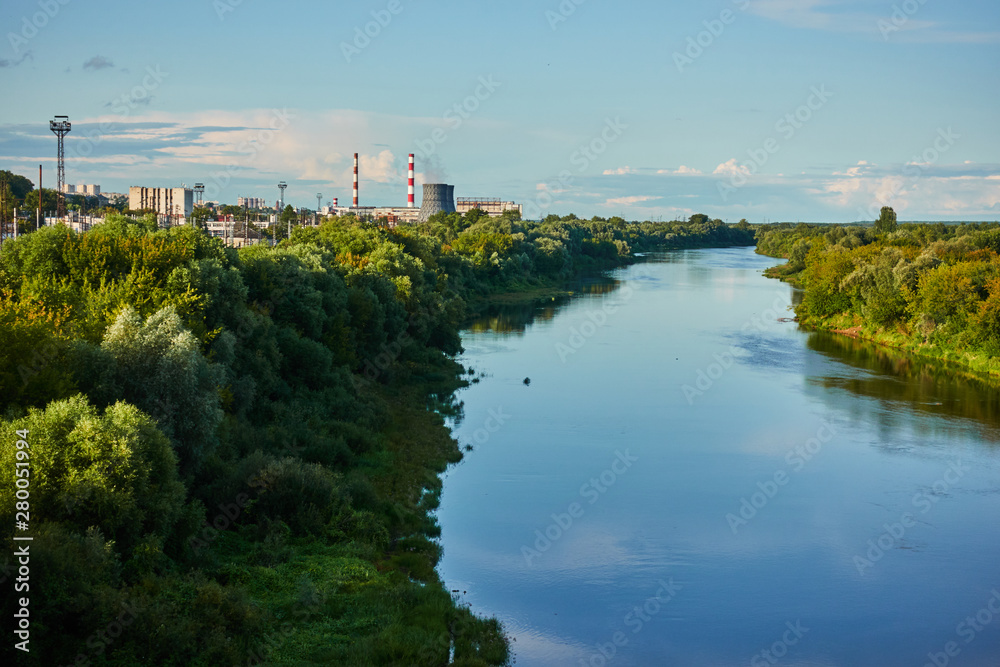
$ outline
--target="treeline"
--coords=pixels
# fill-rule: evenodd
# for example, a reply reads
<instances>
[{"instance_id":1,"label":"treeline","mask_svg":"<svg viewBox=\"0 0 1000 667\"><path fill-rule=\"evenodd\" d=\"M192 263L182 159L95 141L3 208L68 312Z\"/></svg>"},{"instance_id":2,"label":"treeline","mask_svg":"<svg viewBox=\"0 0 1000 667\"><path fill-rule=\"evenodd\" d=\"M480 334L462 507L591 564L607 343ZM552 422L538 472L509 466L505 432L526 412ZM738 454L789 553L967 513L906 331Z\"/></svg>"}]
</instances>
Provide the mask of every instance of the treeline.
<instances>
[{"instance_id":1,"label":"treeline","mask_svg":"<svg viewBox=\"0 0 1000 667\"><path fill-rule=\"evenodd\" d=\"M995 360L1000 349L1000 223L953 224L895 224L893 215L887 224L874 227L854 226L802 225L780 229L758 229L758 252L790 260L774 274L803 286L804 296L796 311L802 325L848 331L855 335L932 356L957 361L977 371L999 372L1000 366Z\"/></svg>"},{"instance_id":2,"label":"treeline","mask_svg":"<svg viewBox=\"0 0 1000 667\"><path fill-rule=\"evenodd\" d=\"M752 243L752 232L710 222L633 225L606 221L550 220L542 224L489 219L473 211L466 216L440 215L427 225L384 229L345 218L295 230L289 242L235 250L189 226L157 231L155 219L114 216L85 234L54 226L5 242L0 255L0 516L4 538L30 535L29 577L16 592L13 550L0 555L3 615L10 621L29 598L30 653L16 650L9 634L1 653L10 665L502 665L511 662L510 646L497 620L477 618L453 600L434 571L442 552L435 517L444 469L463 455L443 421L462 412L454 393L473 373L454 362L468 303L479 295L561 281L580 269L626 264L635 248Z\"/></svg>"}]
</instances>

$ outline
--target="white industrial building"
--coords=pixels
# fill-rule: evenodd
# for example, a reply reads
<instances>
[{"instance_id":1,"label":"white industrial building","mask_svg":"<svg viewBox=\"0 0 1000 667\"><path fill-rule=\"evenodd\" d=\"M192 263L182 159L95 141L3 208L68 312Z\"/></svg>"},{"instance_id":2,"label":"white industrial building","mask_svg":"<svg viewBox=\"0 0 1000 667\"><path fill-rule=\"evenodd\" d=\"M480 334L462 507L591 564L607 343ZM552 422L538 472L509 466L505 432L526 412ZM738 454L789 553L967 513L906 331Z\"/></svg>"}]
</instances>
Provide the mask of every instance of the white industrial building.
<instances>
[{"instance_id":1,"label":"white industrial building","mask_svg":"<svg viewBox=\"0 0 1000 667\"><path fill-rule=\"evenodd\" d=\"M242 207L246 207L251 210L268 208L267 202L263 198L253 197L238 197L238 206Z\"/></svg>"},{"instance_id":2,"label":"white industrial building","mask_svg":"<svg viewBox=\"0 0 1000 667\"><path fill-rule=\"evenodd\" d=\"M132 185L129 189L129 210L136 210L150 209L161 215L186 218L192 216L194 205L194 194L192 189L184 187L176 188L149 188Z\"/></svg>"},{"instance_id":3,"label":"white industrial building","mask_svg":"<svg viewBox=\"0 0 1000 667\"><path fill-rule=\"evenodd\" d=\"M511 211L516 211L520 214L523 213L522 206L512 201L503 201L499 199L491 198L460 198L456 199L456 211L460 214L464 214L473 209L480 209L492 217L500 217L504 212Z\"/></svg>"},{"instance_id":4,"label":"white industrial building","mask_svg":"<svg viewBox=\"0 0 1000 667\"><path fill-rule=\"evenodd\" d=\"M99 196L101 193L101 188L99 185L91 184L77 184L79 185L64 184L63 194L71 194L91 196Z\"/></svg>"}]
</instances>

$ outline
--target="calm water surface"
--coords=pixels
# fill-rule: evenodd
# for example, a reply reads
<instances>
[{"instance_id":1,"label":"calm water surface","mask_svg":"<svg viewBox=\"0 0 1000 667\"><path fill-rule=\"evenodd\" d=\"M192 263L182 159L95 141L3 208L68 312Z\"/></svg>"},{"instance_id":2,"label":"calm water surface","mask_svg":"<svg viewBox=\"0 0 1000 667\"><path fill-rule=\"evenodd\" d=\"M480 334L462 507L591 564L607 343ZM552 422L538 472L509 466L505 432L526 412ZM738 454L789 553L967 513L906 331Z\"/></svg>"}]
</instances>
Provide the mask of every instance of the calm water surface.
<instances>
[{"instance_id":1,"label":"calm water surface","mask_svg":"<svg viewBox=\"0 0 1000 667\"><path fill-rule=\"evenodd\" d=\"M1000 392L933 363L921 363L842 337L804 332L782 319L795 295L789 287L760 275L773 261L744 248L667 253L598 281L567 303L495 313L464 332L464 363L486 377L460 394L466 413L455 434L476 450L448 473L439 516L445 537L441 575L477 613L499 616L510 630L518 665L940 665L1000 666L1000 612L1000 568Z\"/></svg>"}]
</instances>

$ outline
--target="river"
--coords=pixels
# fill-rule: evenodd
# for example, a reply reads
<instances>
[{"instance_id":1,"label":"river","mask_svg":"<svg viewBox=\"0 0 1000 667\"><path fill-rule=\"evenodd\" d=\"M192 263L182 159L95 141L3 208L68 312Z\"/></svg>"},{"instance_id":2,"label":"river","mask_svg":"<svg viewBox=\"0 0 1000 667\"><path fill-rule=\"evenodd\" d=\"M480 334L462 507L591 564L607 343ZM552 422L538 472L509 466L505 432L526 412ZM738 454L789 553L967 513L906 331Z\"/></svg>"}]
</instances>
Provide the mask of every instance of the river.
<instances>
[{"instance_id":1,"label":"river","mask_svg":"<svg viewBox=\"0 0 1000 667\"><path fill-rule=\"evenodd\" d=\"M802 331L789 320L793 288L760 275L776 261L740 248L668 252L585 284L570 301L494 312L464 332L462 362L482 379L460 393L465 417L453 427L460 443L474 447L463 463L448 470L439 515L443 531L442 578L476 612L505 622L519 666L639 665L1000 666L1000 390L969 376L846 338Z\"/></svg>"}]
</instances>

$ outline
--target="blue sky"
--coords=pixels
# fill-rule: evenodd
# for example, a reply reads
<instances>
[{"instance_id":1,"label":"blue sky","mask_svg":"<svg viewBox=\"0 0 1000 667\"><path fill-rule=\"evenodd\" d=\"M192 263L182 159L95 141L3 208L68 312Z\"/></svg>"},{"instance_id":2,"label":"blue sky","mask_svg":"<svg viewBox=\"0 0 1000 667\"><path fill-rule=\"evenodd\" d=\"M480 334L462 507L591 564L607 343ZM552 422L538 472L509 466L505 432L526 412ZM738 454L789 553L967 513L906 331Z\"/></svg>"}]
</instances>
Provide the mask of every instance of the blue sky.
<instances>
[{"instance_id":1,"label":"blue sky","mask_svg":"<svg viewBox=\"0 0 1000 667\"><path fill-rule=\"evenodd\" d=\"M362 204L404 205L407 153L417 152L418 190L421 182L453 182L458 196L489 196L520 201L534 214L622 215L630 219L668 219L702 212L728 220L851 221L873 217L881 205L893 205L903 220L1000 220L1000 4L983 0L734 0L687 2L569 0L448 3L429 0L371 0L343 3L200 0L86 3L81 0L7 0L1 8L0 79L8 93L0 121L0 166L36 179L38 163L44 165L46 185L54 183L56 143L46 124L55 114L69 115L74 127L67 140L67 182L100 184L105 191L125 191L129 185L166 186L204 182L210 198L232 203L243 194L277 200L279 179L289 182L286 202L314 207L317 193L349 203L353 152L362 154Z\"/></svg>"}]
</instances>

